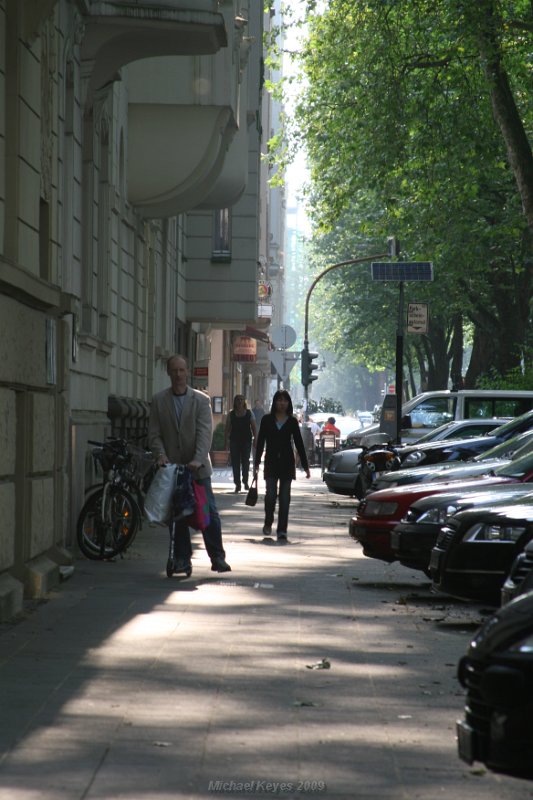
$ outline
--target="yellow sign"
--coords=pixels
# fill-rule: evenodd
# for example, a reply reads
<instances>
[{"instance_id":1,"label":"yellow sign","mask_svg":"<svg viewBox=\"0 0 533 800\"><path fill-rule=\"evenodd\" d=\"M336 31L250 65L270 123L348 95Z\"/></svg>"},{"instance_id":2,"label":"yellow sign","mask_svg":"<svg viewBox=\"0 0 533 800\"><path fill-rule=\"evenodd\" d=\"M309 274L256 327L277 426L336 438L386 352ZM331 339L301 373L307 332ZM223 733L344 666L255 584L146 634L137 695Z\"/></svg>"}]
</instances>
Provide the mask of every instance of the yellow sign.
<instances>
[{"instance_id":1,"label":"yellow sign","mask_svg":"<svg viewBox=\"0 0 533 800\"><path fill-rule=\"evenodd\" d=\"M258 296L259 300L263 302L267 301L271 298L272 294L272 285L270 282L260 281L258 285Z\"/></svg>"}]
</instances>

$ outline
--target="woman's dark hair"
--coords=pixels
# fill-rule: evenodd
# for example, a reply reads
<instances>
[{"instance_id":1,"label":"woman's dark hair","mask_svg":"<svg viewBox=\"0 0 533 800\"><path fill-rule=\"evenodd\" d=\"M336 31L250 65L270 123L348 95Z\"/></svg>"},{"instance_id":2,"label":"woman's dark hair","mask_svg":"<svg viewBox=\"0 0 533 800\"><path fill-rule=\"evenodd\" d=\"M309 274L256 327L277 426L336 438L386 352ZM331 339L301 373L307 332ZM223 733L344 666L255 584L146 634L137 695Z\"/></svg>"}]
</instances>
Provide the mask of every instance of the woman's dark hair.
<instances>
[{"instance_id":1,"label":"woman's dark hair","mask_svg":"<svg viewBox=\"0 0 533 800\"><path fill-rule=\"evenodd\" d=\"M235 410L237 401L238 399L242 399L244 409L247 409L247 404L244 395L240 394L234 396L233 405L233 410Z\"/></svg>"},{"instance_id":2,"label":"woman's dark hair","mask_svg":"<svg viewBox=\"0 0 533 800\"><path fill-rule=\"evenodd\" d=\"M274 415L276 410L276 401L281 398L285 398L288 402L289 406L287 411L289 416L293 416L293 405L292 400L289 394L286 390L278 390L274 394L270 411L271 414Z\"/></svg>"}]
</instances>

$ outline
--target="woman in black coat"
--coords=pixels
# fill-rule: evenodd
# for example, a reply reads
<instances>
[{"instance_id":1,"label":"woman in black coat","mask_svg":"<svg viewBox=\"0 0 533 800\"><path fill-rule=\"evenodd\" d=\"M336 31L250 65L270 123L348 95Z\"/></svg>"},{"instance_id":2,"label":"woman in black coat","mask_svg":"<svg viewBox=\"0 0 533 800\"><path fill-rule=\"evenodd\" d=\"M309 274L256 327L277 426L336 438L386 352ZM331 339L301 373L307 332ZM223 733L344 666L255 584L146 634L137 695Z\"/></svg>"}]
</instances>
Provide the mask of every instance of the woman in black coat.
<instances>
[{"instance_id":1,"label":"woman in black coat","mask_svg":"<svg viewBox=\"0 0 533 800\"><path fill-rule=\"evenodd\" d=\"M248 480L251 448L256 436L256 423L253 414L247 407L244 395L235 395L233 404L233 408L227 418L225 430L225 447L229 441L230 456L235 486L235 492L239 492L241 488L241 469L245 490L249 489Z\"/></svg>"},{"instance_id":2,"label":"woman in black coat","mask_svg":"<svg viewBox=\"0 0 533 800\"><path fill-rule=\"evenodd\" d=\"M292 480L296 478L295 461L293 443L300 457L301 465L308 479L310 475L307 455L297 419L293 414L293 406L289 393L283 389L274 394L270 413L264 415L261 422L256 444L254 464L254 479L256 481L264 448L266 447L264 466L264 475L266 484L265 507L265 520L263 530L265 536L271 536L277 496L279 496L279 503L277 529L277 540L286 542Z\"/></svg>"}]
</instances>

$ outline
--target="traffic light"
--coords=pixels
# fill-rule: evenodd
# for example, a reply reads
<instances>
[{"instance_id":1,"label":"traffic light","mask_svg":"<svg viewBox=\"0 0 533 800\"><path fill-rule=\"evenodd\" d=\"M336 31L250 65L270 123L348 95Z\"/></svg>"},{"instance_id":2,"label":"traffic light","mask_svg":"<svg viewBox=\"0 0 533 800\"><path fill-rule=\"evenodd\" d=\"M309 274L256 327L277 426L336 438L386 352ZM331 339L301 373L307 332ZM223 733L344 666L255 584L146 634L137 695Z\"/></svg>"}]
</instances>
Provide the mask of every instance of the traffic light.
<instances>
[{"instance_id":1,"label":"traffic light","mask_svg":"<svg viewBox=\"0 0 533 800\"><path fill-rule=\"evenodd\" d=\"M388 254L390 258L396 257L400 255L400 241L394 236L392 236L387 238L388 250Z\"/></svg>"},{"instance_id":2,"label":"traffic light","mask_svg":"<svg viewBox=\"0 0 533 800\"><path fill-rule=\"evenodd\" d=\"M312 361L318 358L318 353L310 352L305 347L301 352L301 382L304 387L308 386L319 377L313 373L318 369L318 365Z\"/></svg>"}]
</instances>

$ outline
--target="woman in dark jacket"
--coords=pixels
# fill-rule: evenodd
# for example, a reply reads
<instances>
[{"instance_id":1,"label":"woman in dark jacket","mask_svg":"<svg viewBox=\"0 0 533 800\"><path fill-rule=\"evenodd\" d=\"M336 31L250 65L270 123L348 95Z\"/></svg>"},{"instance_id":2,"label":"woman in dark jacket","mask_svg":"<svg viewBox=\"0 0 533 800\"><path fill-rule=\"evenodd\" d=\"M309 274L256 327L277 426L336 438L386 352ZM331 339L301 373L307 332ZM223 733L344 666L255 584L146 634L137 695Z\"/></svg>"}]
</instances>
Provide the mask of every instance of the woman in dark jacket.
<instances>
[{"instance_id":1,"label":"woman in dark jacket","mask_svg":"<svg viewBox=\"0 0 533 800\"><path fill-rule=\"evenodd\" d=\"M233 408L227 418L225 430L225 440L226 448L229 439L230 455L236 492L241 491L241 470L245 489L249 489L248 480L251 448L256 436L256 426L255 419L252 413L247 407L246 401L243 395L235 395L233 404Z\"/></svg>"},{"instance_id":2,"label":"woman in dark jacket","mask_svg":"<svg viewBox=\"0 0 533 800\"><path fill-rule=\"evenodd\" d=\"M270 413L263 416L257 438L254 465L254 481L257 477L262 455L265 447L264 475L266 484L265 507L265 520L263 530L265 536L271 536L277 496L279 496L277 535L278 541L286 541L292 480L296 478L295 463L293 444L297 449L306 478L310 478L310 474L307 456L297 419L294 417L292 401L288 392L281 389L274 394Z\"/></svg>"}]
</instances>

